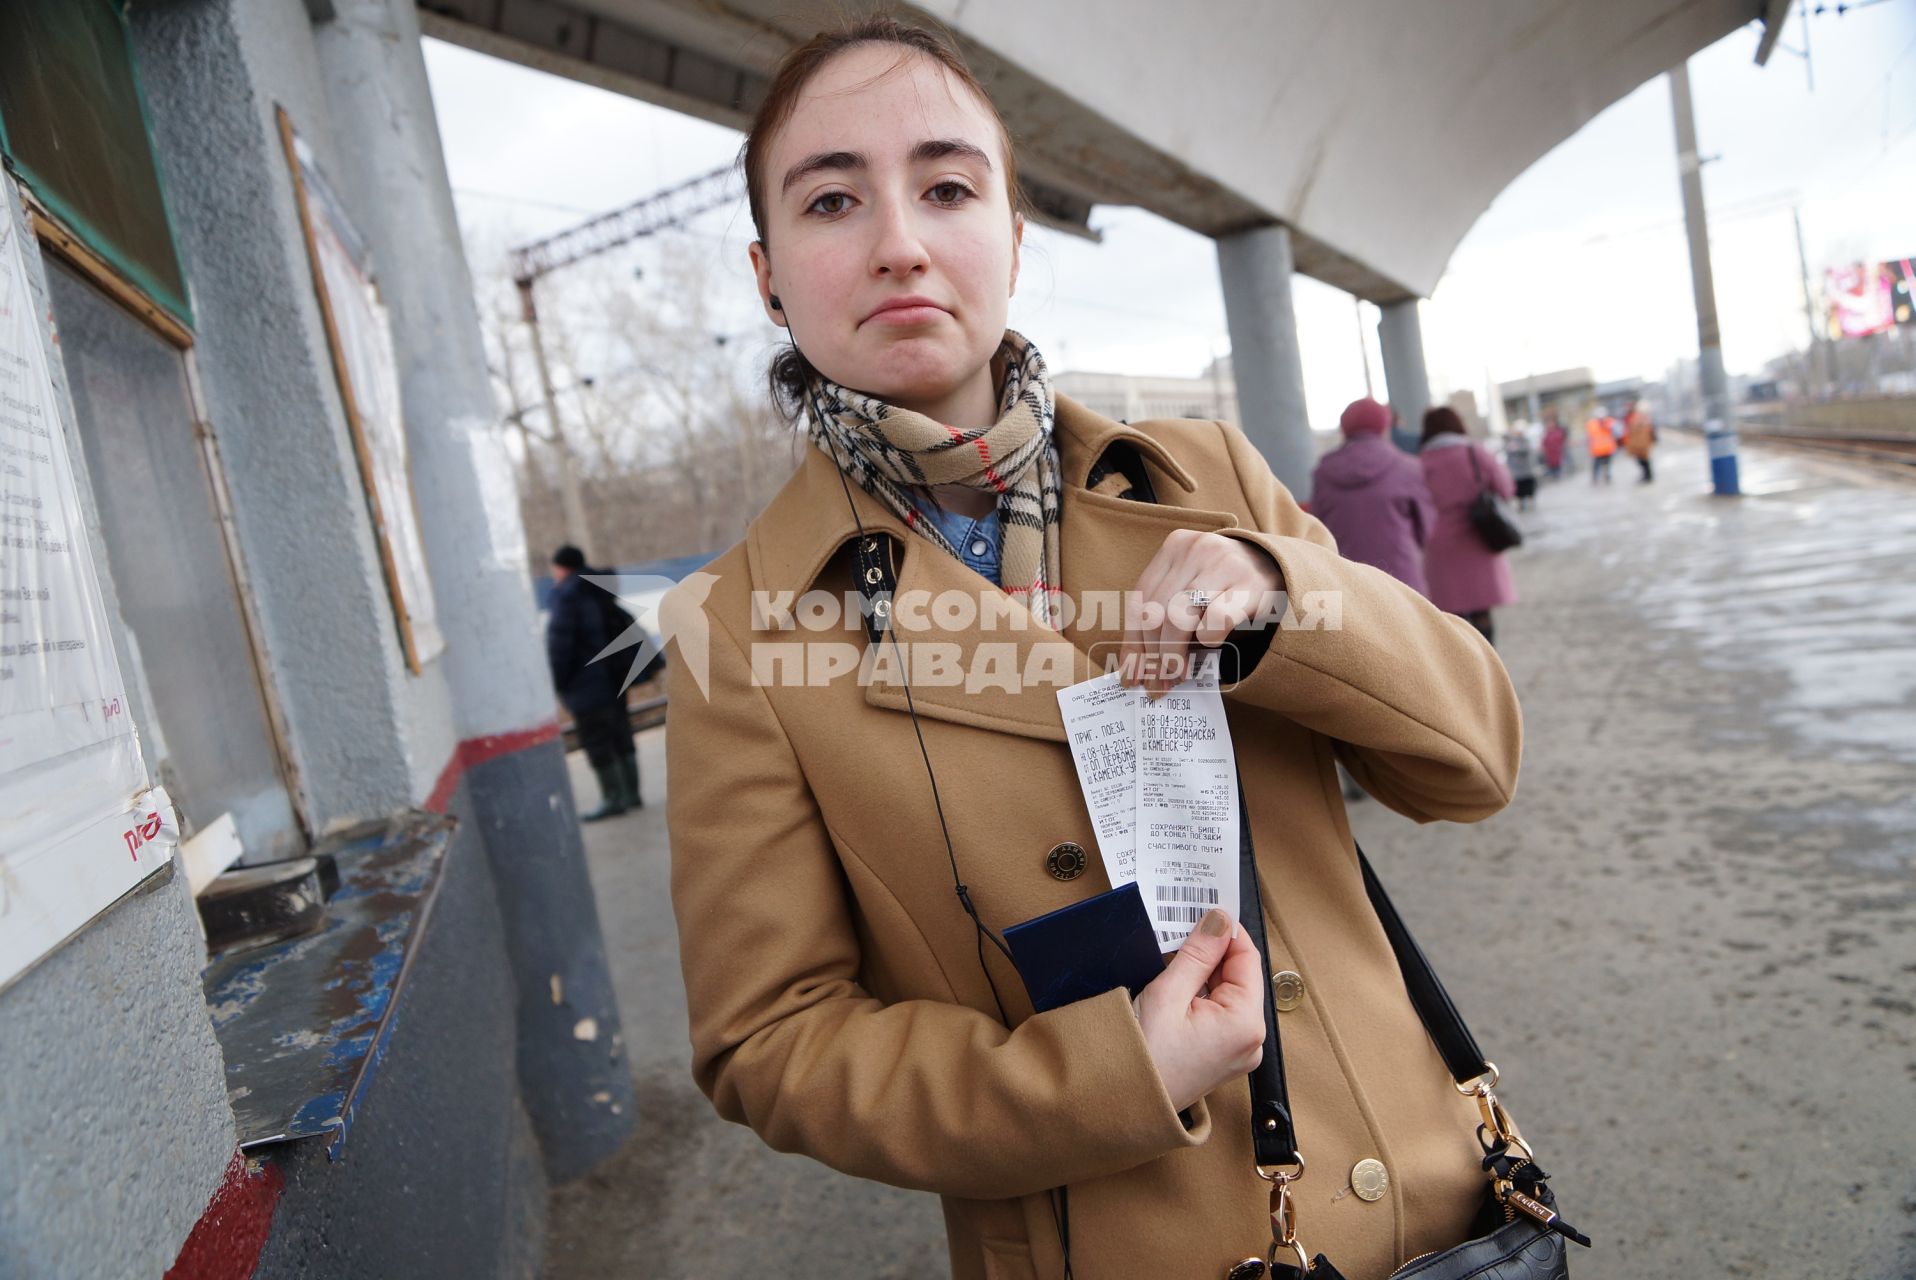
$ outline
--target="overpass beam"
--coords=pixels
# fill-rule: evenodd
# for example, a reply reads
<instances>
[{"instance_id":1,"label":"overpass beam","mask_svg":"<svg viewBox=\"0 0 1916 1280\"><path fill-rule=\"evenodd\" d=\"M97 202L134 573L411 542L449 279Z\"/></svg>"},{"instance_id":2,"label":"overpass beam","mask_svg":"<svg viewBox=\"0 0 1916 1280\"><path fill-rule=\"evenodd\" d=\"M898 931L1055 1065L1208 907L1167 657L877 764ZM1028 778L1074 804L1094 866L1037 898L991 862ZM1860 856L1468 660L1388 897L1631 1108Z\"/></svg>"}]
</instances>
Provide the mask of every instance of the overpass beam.
<instances>
[{"instance_id":1,"label":"overpass beam","mask_svg":"<svg viewBox=\"0 0 1916 1280\"><path fill-rule=\"evenodd\" d=\"M1290 233L1285 227L1260 226L1220 237L1217 248L1238 399L1240 424L1250 441L1262 452L1276 476L1300 501L1308 501L1316 453L1306 407L1292 291L1293 261Z\"/></svg>"},{"instance_id":2,"label":"overpass beam","mask_svg":"<svg viewBox=\"0 0 1916 1280\"><path fill-rule=\"evenodd\" d=\"M1400 419L1400 426L1393 429L1393 439L1401 448L1414 453L1421 435L1423 417L1431 401L1423 342L1418 299L1410 298L1380 306L1379 338L1389 403Z\"/></svg>"}]
</instances>

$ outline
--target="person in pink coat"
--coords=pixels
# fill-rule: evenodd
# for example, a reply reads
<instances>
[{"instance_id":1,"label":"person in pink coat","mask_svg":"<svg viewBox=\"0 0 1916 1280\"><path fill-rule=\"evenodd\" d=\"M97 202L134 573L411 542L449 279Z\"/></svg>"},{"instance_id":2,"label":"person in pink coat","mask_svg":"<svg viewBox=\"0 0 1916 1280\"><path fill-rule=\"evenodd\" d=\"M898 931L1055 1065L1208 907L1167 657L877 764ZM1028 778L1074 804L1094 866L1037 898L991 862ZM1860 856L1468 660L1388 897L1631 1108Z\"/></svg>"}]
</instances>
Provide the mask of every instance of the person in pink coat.
<instances>
[{"instance_id":1,"label":"person in pink coat","mask_svg":"<svg viewBox=\"0 0 1916 1280\"><path fill-rule=\"evenodd\" d=\"M1508 500L1514 498L1514 482L1502 463L1481 445L1469 439L1458 413L1441 405L1425 414L1419 458L1438 515L1424 550L1430 600L1440 608L1464 617L1494 644L1493 609L1517 602L1517 595L1511 571L1502 554L1489 550L1470 521L1469 510L1480 490L1489 487Z\"/></svg>"},{"instance_id":2,"label":"person in pink coat","mask_svg":"<svg viewBox=\"0 0 1916 1280\"><path fill-rule=\"evenodd\" d=\"M1561 477L1563 463L1568 437L1568 433L1553 410L1546 414L1546 426L1542 439L1542 455L1548 478L1557 479Z\"/></svg>"},{"instance_id":3,"label":"person in pink coat","mask_svg":"<svg viewBox=\"0 0 1916 1280\"><path fill-rule=\"evenodd\" d=\"M1417 458L1398 449L1387 436L1393 422L1390 409L1371 398L1353 401L1343 412L1339 426L1347 443L1321 457L1313 474L1311 511L1331 533L1343 557L1380 568L1428 597L1423 546L1434 522L1434 508Z\"/></svg>"}]
</instances>

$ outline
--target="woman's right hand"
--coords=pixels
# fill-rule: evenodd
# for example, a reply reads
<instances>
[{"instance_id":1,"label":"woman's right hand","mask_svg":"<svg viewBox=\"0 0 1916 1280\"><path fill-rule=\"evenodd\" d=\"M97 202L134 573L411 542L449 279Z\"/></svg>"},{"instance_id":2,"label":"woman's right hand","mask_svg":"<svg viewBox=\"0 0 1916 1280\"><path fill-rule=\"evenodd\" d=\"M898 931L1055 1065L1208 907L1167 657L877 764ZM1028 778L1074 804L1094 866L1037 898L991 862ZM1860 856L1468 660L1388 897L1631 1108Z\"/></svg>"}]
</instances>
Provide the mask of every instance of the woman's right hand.
<instances>
[{"instance_id":1,"label":"woman's right hand","mask_svg":"<svg viewBox=\"0 0 1916 1280\"><path fill-rule=\"evenodd\" d=\"M1149 1054L1176 1109L1185 1109L1229 1079L1247 1074L1261 1063L1265 1037L1262 961L1257 949L1223 911L1214 909L1195 928L1161 975L1146 985L1137 998L1137 1011Z\"/></svg>"}]
</instances>

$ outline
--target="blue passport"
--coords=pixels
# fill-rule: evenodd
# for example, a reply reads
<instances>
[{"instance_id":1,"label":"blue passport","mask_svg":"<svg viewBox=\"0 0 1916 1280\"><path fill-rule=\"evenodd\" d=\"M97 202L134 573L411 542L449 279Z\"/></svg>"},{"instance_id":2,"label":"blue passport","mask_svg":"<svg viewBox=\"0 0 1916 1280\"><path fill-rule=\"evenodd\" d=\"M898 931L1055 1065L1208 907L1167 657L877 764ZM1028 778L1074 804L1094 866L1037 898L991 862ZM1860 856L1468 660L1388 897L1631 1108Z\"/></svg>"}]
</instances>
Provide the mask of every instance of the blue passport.
<instances>
[{"instance_id":1,"label":"blue passport","mask_svg":"<svg viewBox=\"0 0 1916 1280\"><path fill-rule=\"evenodd\" d=\"M1004 937L1036 1012L1042 1012L1124 987L1134 995L1162 972L1163 964L1156 934L1135 882L1007 928Z\"/></svg>"}]
</instances>

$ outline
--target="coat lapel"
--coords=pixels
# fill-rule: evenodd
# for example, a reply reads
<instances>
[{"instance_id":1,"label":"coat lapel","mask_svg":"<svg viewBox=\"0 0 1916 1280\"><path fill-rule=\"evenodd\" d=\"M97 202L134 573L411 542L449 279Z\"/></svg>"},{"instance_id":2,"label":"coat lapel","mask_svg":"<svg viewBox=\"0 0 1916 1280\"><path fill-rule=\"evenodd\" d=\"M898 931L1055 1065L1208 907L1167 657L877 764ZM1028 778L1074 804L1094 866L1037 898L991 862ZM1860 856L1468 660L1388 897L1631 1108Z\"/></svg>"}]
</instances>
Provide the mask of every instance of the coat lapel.
<instances>
[{"instance_id":1,"label":"coat lapel","mask_svg":"<svg viewBox=\"0 0 1916 1280\"><path fill-rule=\"evenodd\" d=\"M1085 652L1034 617L1022 603L921 536L904 542L893 611L893 632L903 651L887 641L866 653L866 701L872 706L908 710L901 675L910 679L911 704L921 715L1022 735L1064 742L1065 736L1056 699L1057 690L1095 676ZM963 609L955 619L947 609Z\"/></svg>"},{"instance_id":2,"label":"coat lapel","mask_svg":"<svg viewBox=\"0 0 1916 1280\"><path fill-rule=\"evenodd\" d=\"M1065 740L1056 691L1101 673L1123 639L1122 618L1116 607L1174 528L1217 530L1238 525L1233 513L1177 505L1195 489L1188 472L1151 434L1100 416L1059 395L1055 434L1063 473L1061 544L1062 587L1071 600L1072 620L1061 634L1036 621L1024 605L920 535L915 535L888 508L853 484L850 505L831 459L809 445L798 472L757 521L747 549L754 583L769 591L802 593L817 586L840 597L854 584L822 581L820 575L863 524L867 532L890 534L899 549L893 629L905 655L890 644L866 653L861 673L868 705L902 712L908 709L903 677L910 680L910 706L930 718L1059 742ZM1082 486L1093 463L1111 444L1126 441L1150 464L1160 503L1143 503L1087 491ZM963 602L957 615L935 606L940 600ZM1099 599L1095 614L1084 606Z\"/></svg>"},{"instance_id":3,"label":"coat lapel","mask_svg":"<svg viewBox=\"0 0 1916 1280\"><path fill-rule=\"evenodd\" d=\"M1062 396L1057 401L1057 434L1063 467L1061 574L1073 613L1064 633L1090 656L1095 671L1104 671L1123 638L1122 615L1105 603L1130 591L1172 530L1183 528L1214 531L1238 526L1234 513L1182 505L1196 490L1188 471L1154 436L1135 427L1105 418ZM1128 444L1146 460L1158 501L1153 504L1086 490L1084 483L1095 461L1112 445Z\"/></svg>"}]
</instances>

